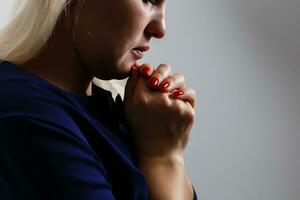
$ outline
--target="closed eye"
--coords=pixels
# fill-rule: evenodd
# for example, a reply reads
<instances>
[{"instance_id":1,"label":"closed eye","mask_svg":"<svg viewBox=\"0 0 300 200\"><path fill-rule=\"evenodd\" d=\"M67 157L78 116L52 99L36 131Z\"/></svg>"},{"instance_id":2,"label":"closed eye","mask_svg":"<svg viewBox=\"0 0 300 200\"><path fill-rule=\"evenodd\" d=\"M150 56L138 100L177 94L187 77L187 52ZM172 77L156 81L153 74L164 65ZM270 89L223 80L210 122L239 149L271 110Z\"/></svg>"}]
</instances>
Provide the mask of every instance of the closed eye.
<instances>
[{"instance_id":1,"label":"closed eye","mask_svg":"<svg viewBox=\"0 0 300 200\"><path fill-rule=\"evenodd\" d=\"M144 3L150 3L154 5L158 4L159 0L143 0Z\"/></svg>"}]
</instances>

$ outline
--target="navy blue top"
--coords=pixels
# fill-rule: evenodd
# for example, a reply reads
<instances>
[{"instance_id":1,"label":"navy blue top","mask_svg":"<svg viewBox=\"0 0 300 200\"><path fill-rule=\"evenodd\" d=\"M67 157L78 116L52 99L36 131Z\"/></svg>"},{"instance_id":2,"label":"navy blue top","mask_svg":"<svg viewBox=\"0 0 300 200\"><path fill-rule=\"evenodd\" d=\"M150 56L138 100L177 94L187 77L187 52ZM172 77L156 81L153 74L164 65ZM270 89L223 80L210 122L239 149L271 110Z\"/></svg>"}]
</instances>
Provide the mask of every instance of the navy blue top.
<instances>
[{"instance_id":1,"label":"navy blue top","mask_svg":"<svg viewBox=\"0 0 300 200\"><path fill-rule=\"evenodd\" d=\"M131 138L122 114L122 101L119 95L115 103L110 92L93 85L92 90L92 96L77 95L65 91L29 72L8 61L0 62L0 199L7 200L16 199L45 200L49 199L54 200L66 199L79 200L107 200L120 199L141 200L148 199L146 179L137 166ZM195 192L193 199L197 199Z\"/></svg>"}]
</instances>

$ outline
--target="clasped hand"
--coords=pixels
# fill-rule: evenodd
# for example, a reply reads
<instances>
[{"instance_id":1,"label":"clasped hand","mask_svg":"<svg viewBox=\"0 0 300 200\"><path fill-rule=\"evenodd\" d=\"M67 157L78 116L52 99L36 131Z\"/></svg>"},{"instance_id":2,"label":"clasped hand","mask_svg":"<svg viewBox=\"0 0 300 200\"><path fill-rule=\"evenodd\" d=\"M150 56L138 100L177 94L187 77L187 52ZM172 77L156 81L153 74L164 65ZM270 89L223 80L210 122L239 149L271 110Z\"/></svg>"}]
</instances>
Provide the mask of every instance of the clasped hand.
<instances>
[{"instance_id":1,"label":"clasped hand","mask_svg":"<svg viewBox=\"0 0 300 200\"><path fill-rule=\"evenodd\" d=\"M172 74L170 65L162 64L155 69L148 64L143 65L132 67L132 72L125 87L124 106L125 116L133 138L136 152L139 158L158 158L174 156L182 156L187 146L192 126L195 120L195 114L196 94L193 89L186 87L184 76L180 74Z\"/></svg>"}]
</instances>

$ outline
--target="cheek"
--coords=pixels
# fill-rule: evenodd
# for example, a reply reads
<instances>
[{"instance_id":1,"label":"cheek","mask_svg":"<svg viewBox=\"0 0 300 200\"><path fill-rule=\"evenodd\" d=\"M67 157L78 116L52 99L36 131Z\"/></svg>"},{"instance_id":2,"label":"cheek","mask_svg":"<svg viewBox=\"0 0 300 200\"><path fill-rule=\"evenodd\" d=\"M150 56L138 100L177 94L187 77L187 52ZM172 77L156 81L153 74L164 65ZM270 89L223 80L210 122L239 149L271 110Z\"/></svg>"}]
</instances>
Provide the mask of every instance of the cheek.
<instances>
[{"instance_id":1,"label":"cheek","mask_svg":"<svg viewBox=\"0 0 300 200\"><path fill-rule=\"evenodd\" d=\"M144 29L147 19L147 12L142 0L110 0L111 2L107 8L103 10L101 14L104 20L100 22L107 28L109 32L108 34L111 34L113 38L128 39L132 40L132 37L136 38L143 33ZM105 31L107 30L102 30Z\"/></svg>"},{"instance_id":2,"label":"cheek","mask_svg":"<svg viewBox=\"0 0 300 200\"><path fill-rule=\"evenodd\" d=\"M142 4L134 3L129 4L128 0L112 1L111 0L105 3L101 1L97 1L92 4L88 4L84 9L80 11L80 15L78 17L79 22L74 29L75 30L76 46L80 54L86 63L87 64L104 63L108 60L117 59L125 54L128 50L137 46L143 39L144 30L148 19L147 12Z\"/></svg>"},{"instance_id":3,"label":"cheek","mask_svg":"<svg viewBox=\"0 0 300 200\"><path fill-rule=\"evenodd\" d=\"M78 20L74 28L75 44L81 56L85 58L85 60L93 60L102 55L106 53L107 48L109 48L110 44L114 37L111 33L113 32L110 19L105 16L106 13L99 13L103 11L101 9L97 12L96 8L91 7L92 5L99 6L93 4L88 7L89 3L84 9L82 9L78 15Z\"/></svg>"}]
</instances>

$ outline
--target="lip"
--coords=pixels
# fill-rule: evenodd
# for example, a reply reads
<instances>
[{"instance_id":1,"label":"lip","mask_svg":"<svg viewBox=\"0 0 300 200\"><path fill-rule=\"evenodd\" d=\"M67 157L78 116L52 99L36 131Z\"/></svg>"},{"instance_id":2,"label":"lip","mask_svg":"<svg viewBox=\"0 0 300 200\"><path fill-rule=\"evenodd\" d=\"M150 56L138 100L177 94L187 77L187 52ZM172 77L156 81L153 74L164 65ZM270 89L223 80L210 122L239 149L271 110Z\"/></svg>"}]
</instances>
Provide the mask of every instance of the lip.
<instances>
[{"instance_id":1,"label":"lip","mask_svg":"<svg viewBox=\"0 0 300 200\"><path fill-rule=\"evenodd\" d=\"M150 48L150 46L146 45L142 46L141 46L134 48L134 50L138 50L142 52L145 52L149 50Z\"/></svg>"},{"instance_id":2,"label":"lip","mask_svg":"<svg viewBox=\"0 0 300 200\"><path fill-rule=\"evenodd\" d=\"M132 52L135 60L139 60L143 58L144 54L142 51L135 49L133 49Z\"/></svg>"},{"instance_id":3,"label":"lip","mask_svg":"<svg viewBox=\"0 0 300 200\"><path fill-rule=\"evenodd\" d=\"M150 48L150 46L146 45L142 46L140 46L133 49L132 50L135 60L138 60L143 58L144 54L144 52L148 51Z\"/></svg>"}]
</instances>

